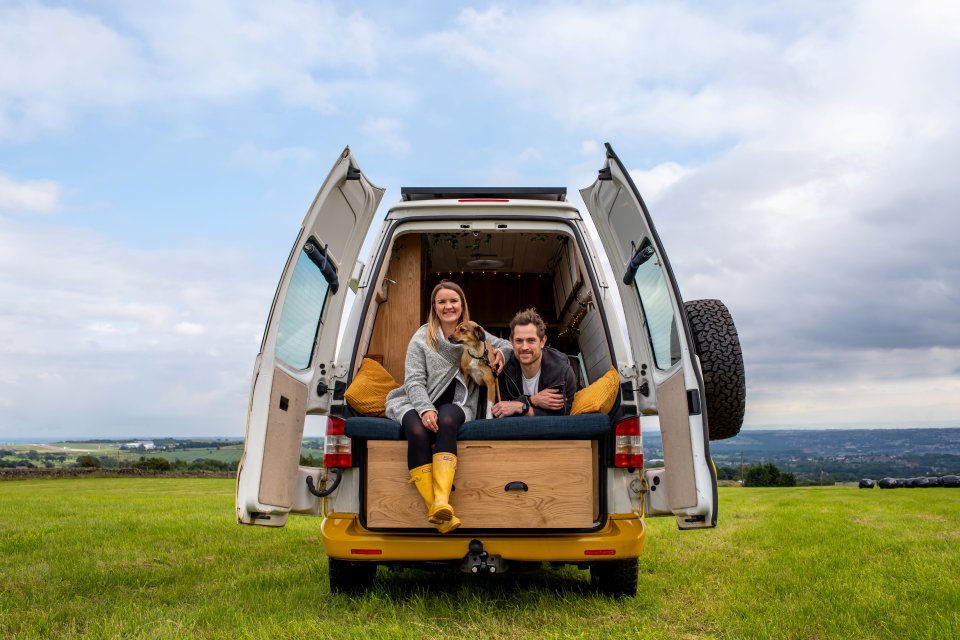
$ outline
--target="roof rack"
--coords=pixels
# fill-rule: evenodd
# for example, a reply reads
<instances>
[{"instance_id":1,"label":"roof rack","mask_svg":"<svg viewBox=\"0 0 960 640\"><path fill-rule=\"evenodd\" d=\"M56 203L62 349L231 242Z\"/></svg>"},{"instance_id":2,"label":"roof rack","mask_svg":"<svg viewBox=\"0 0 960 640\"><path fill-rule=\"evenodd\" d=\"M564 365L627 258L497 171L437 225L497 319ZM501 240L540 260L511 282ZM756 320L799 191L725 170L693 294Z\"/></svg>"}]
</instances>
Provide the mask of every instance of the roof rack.
<instances>
[{"instance_id":1,"label":"roof rack","mask_svg":"<svg viewBox=\"0 0 960 640\"><path fill-rule=\"evenodd\" d=\"M401 193L402 201L412 201L438 199L524 199L556 201L566 201L567 187L449 187L401 187Z\"/></svg>"}]
</instances>

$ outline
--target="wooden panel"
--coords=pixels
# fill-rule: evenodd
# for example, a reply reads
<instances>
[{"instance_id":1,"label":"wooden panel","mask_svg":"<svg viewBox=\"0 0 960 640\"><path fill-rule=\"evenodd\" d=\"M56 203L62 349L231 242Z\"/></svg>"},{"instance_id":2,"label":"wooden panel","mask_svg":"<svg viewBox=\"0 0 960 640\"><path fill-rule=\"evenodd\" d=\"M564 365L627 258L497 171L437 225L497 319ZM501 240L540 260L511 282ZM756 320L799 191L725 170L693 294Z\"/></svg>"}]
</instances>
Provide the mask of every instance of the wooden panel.
<instances>
[{"instance_id":1,"label":"wooden panel","mask_svg":"<svg viewBox=\"0 0 960 640\"><path fill-rule=\"evenodd\" d=\"M419 303L422 281L420 235L402 236L393 246L386 277L395 282L383 285L388 297L378 307L372 337L367 352L367 356L379 361L398 383L403 383L406 351L410 339L424 320L421 316Z\"/></svg>"},{"instance_id":2,"label":"wooden panel","mask_svg":"<svg viewBox=\"0 0 960 640\"><path fill-rule=\"evenodd\" d=\"M530 274L486 273L466 272L462 274L430 274L423 292L424 305L429 304L426 300L433 286L443 279L449 279L461 286L464 290L472 319L484 325L499 326L507 325L516 312L531 306L536 307L547 324L556 324L554 296L552 286L553 279L547 275Z\"/></svg>"},{"instance_id":3,"label":"wooden panel","mask_svg":"<svg viewBox=\"0 0 960 640\"><path fill-rule=\"evenodd\" d=\"M697 502L695 472L690 431L686 392L682 370L679 370L656 388L656 396L664 456L664 471L668 503L673 510L696 506Z\"/></svg>"},{"instance_id":4,"label":"wooden panel","mask_svg":"<svg viewBox=\"0 0 960 640\"><path fill-rule=\"evenodd\" d=\"M451 503L464 528L591 528L599 508L595 449L591 441L468 441L458 443L459 462ZM371 441L368 445L368 473L366 491L367 525L374 528L420 528L432 526L426 522L426 507L413 485L408 483L409 475L406 465L406 442L389 442ZM527 483L528 491L504 491L505 485L515 481Z\"/></svg>"},{"instance_id":5,"label":"wooden panel","mask_svg":"<svg viewBox=\"0 0 960 640\"><path fill-rule=\"evenodd\" d=\"M304 426L307 387L278 368L274 368L272 387L258 497L259 503L276 506L290 508L293 503Z\"/></svg>"}]
</instances>

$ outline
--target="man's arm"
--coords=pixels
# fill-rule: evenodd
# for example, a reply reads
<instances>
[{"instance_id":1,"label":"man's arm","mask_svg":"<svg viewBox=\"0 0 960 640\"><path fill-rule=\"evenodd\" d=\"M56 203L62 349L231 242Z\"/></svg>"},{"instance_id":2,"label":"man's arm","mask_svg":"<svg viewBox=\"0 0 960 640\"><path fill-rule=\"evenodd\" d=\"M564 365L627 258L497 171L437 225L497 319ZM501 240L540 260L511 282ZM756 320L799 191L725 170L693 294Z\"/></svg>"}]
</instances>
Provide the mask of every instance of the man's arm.
<instances>
[{"instance_id":1,"label":"man's arm","mask_svg":"<svg viewBox=\"0 0 960 640\"><path fill-rule=\"evenodd\" d=\"M558 389L554 386L543 390L531 398L530 404L532 405L533 415L569 415L572 408L573 398L576 391L576 377L570 365L565 363L564 372L564 381L562 387Z\"/></svg>"}]
</instances>

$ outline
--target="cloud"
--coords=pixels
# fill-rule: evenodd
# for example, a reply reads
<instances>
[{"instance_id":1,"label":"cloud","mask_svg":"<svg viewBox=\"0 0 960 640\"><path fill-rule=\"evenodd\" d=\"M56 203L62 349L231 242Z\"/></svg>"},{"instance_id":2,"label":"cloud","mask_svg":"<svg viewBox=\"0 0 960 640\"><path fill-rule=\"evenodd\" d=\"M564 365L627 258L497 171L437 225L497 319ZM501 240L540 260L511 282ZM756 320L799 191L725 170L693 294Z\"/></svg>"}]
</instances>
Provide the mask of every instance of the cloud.
<instances>
[{"instance_id":1,"label":"cloud","mask_svg":"<svg viewBox=\"0 0 960 640\"><path fill-rule=\"evenodd\" d=\"M960 345L960 261L955 246L960 224L954 213L960 190L953 174L960 158L960 84L948 81L960 67L959 9L946 3L924 2L905 10L896 2L851 2L835 4L725 5L723 10L651 3L463 9L455 26L426 39L453 67L477 71L497 85L504 100L553 123L559 132L588 130L611 139L646 197L686 299L721 297L732 310L744 346L754 423L785 422L784 416L816 413L821 422L849 420L857 415L877 415L885 393L896 399L898 417L935 414L940 418L957 417L957 407L940 401L937 394L957 388L957 379L936 353L954 353ZM600 149L590 139L580 146L584 155Z\"/></svg>"},{"instance_id":2,"label":"cloud","mask_svg":"<svg viewBox=\"0 0 960 640\"><path fill-rule=\"evenodd\" d=\"M294 146L270 149L262 147L251 141L245 141L238 146L232 154L231 159L235 165L252 170L258 173L267 175L284 170L290 165L303 166L313 161L316 155L313 149L300 146Z\"/></svg>"},{"instance_id":3,"label":"cloud","mask_svg":"<svg viewBox=\"0 0 960 640\"><path fill-rule=\"evenodd\" d=\"M0 174L0 212L21 213L36 213L47 214L55 212L59 209L62 189L60 184L54 181L46 180L19 182Z\"/></svg>"},{"instance_id":4,"label":"cloud","mask_svg":"<svg viewBox=\"0 0 960 640\"><path fill-rule=\"evenodd\" d=\"M386 117L370 118L362 125L362 132L372 140L373 144L385 147L395 154L400 155L406 155L411 149L410 143L403 133L403 124L399 119Z\"/></svg>"},{"instance_id":5,"label":"cloud","mask_svg":"<svg viewBox=\"0 0 960 640\"><path fill-rule=\"evenodd\" d=\"M174 327L175 333L185 336L199 336L205 333L206 331L205 327L201 324L193 322L187 322L185 321L177 323Z\"/></svg>"},{"instance_id":6,"label":"cloud","mask_svg":"<svg viewBox=\"0 0 960 640\"><path fill-rule=\"evenodd\" d=\"M43 432L44 436L168 434L193 435L238 435L243 433L249 377L278 273L230 246L215 245L164 250L136 250L113 242L95 233L51 225L26 224L0 220L0 333L16 338L0 342L0 357L5 370L0 379L0 434L9 436Z\"/></svg>"},{"instance_id":7,"label":"cloud","mask_svg":"<svg viewBox=\"0 0 960 640\"><path fill-rule=\"evenodd\" d=\"M143 105L163 108L171 102L206 102L261 95L277 98L285 104L327 113L338 108L338 98L358 88L379 63L381 38L372 22L357 13L344 15L330 2L310 3L282 0L268 5L256 2L212 3L175 2L158 5L117 3L114 16L99 16L77 10L29 4L0 6L0 59L18 62L0 66L0 138L24 140L50 129L61 129L84 113Z\"/></svg>"},{"instance_id":8,"label":"cloud","mask_svg":"<svg viewBox=\"0 0 960 640\"><path fill-rule=\"evenodd\" d=\"M662 193L679 181L688 173L688 169L675 162L665 162L649 170L630 170L631 176L642 195L647 205L657 201Z\"/></svg>"}]
</instances>

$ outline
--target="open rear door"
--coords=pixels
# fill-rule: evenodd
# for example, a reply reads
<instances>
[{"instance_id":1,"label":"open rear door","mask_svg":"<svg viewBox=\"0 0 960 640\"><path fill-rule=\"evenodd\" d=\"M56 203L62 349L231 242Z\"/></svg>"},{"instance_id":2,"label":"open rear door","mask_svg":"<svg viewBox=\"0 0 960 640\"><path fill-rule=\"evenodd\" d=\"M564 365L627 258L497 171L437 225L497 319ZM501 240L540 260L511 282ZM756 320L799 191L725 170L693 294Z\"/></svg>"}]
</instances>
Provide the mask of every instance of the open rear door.
<instances>
[{"instance_id":1,"label":"open rear door","mask_svg":"<svg viewBox=\"0 0 960 640\"><path fill-rule=\"evenodd\" d=\"M326 414L336 379L344 376L347 369L335 361L338 330L348 288L347 283L384 190L372 185L359 169L347 147L328 175L306 216L283 273L270 312L260 352L255 365L247 419L245 450L238 471L236 506L239 523L283 526L290 511L313 512L312 497L301 485L299 462L306 412Z\"/></svg>"},{"instance_id":2,"label":"open rear door","mask_svg":"<svg viewBox=\"0 0 960 640\"><path fill-rule=\"evenodd\" d=\"M650 371L641 363L630 363L620 371L633 375L636 387L651 386L661 430L664 454L664 469L647 471L648 481L659 492L647 504L647 515L675 515L680 529L716 526L717 508L717 485L710 458L707 419L703 405L704 385L692 346L693 340L672 270L643 200L627 171L608 143L605 162L596 182L581 193L611 264L623 304L631 345L646 345L655 367Z\"/></svg>"}]
</instances>

